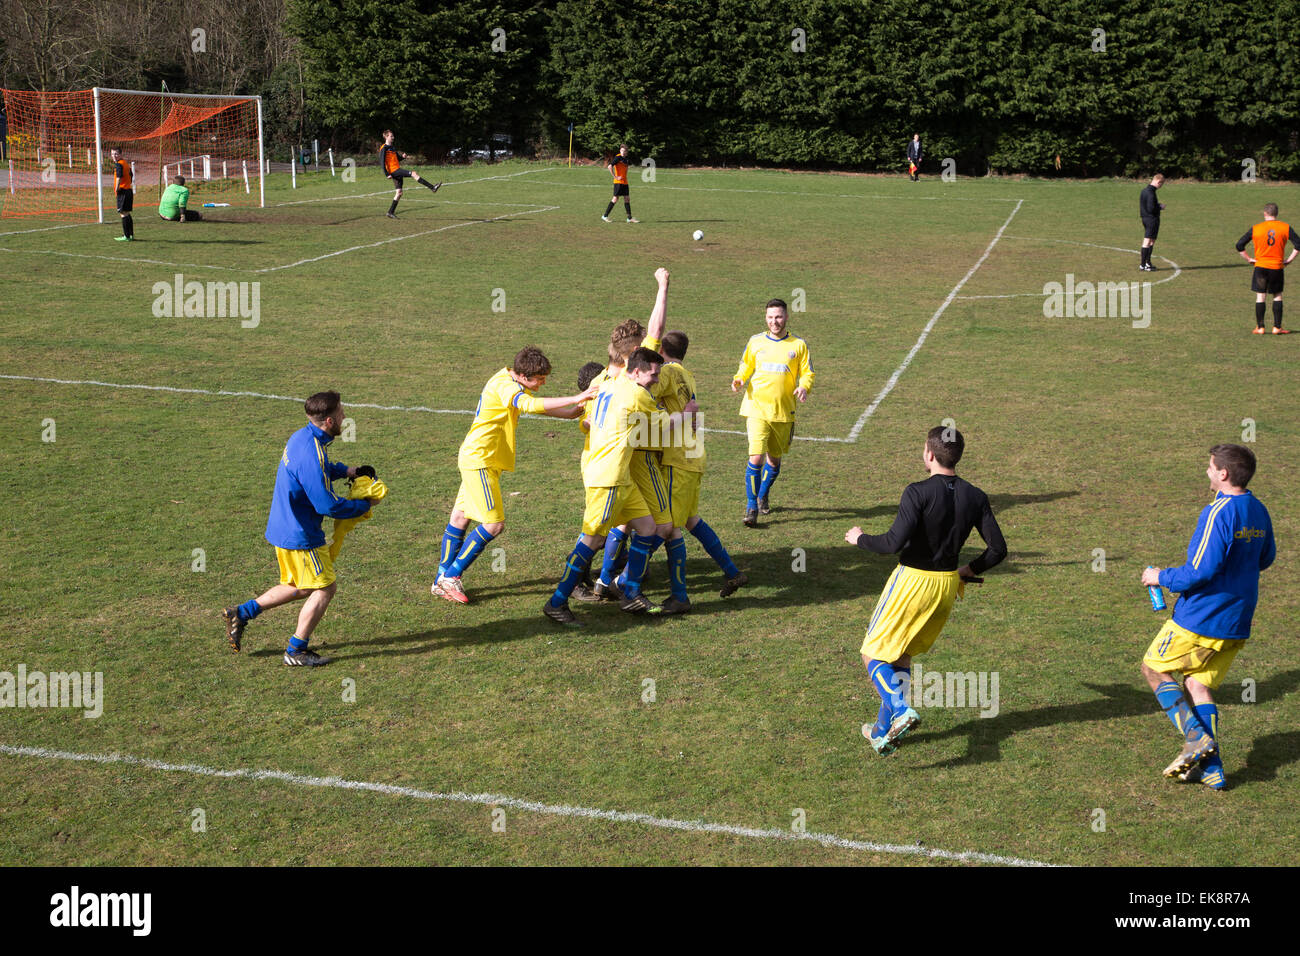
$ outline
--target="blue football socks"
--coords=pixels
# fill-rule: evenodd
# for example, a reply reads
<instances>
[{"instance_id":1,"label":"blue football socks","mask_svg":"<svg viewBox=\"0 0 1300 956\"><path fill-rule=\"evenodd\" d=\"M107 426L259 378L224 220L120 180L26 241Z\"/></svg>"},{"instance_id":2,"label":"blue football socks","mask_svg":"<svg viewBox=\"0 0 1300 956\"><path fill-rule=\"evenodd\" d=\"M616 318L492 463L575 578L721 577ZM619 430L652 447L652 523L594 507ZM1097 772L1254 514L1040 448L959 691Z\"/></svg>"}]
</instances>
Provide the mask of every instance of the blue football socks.
<instances>
[{"instance_id":1,"label":"blue football socks","mask_svg":"<svg viewBox=\"0 0 1300 956\"><path fill-rule=\"evenodd\" d=\"M439 563L439 575L446 575L450 566L460 551L467 529L458 528L449 523L445 526L441 547L441 555Z\"/></svg>"},{"instance_id":2,"label":"blue football socks","mask_svg":"<svg viewBox=\"0 0 1300 956\"><path fill-rule=\"evenodd\" d=\"M868 674L883 702L881 711L877 718L878 727L883 721L886 730L894 717L907 709L909 705L906 698L911 673L910 668L895 668L891 663L872 659L868 665ZM906 680L899 678L899 674L906 675Z\"/></svg>"},{"instance_id":3,"label":"blue football socks","mask_svg":"<svg viewBox=\"0 0 1300 956\"><path fill-rule=\"evenodd\" d=\"M1193 708L1200 722L1218 744L1218 709L1214 703L1197 705ZM1218 750L1202 763L1203 781L1209 783L1213 783L1212 775L1217 772L1221 783L1223 779L1222 749L1220 745Z\"/></svg>"},{"instance_id":4,"label":"blue football socks","mask_svg":"<svg viewBox=\"0 0 1300 956\"><path fill-rule=\"evenodd\" d=\"M716 562L728 579L739 575L739 571L715 532L702 518L694 527L689 529L712 559Z\"/></svg>"},{"instance_id":5,"label":"blue football socks","mask_svg":"<svg viewBox=\"0 0 1300 956\"><path fill-rule=\"evenodd\" d=\"M261 613L262 609L255 599L251 599L237 607L237 614L239 618L244 621L251 621Z\"/></svg>"},{"instance_id":6,"label":"blue football socks","mask_svg":"<svg viewBox=\"0 0 1300 956\"><path fill-rule=\"evenodd\" d=\"M444 573L449 577L460 577L479 555L489 542L496 537L485 530L481 524L469 535L469 539L450 566Z\"/></svg>"},{"instance_id":7,"label":"blue football socks","mask_svg":"<svg viewBox=\"0 0 1300 956\"><path fill-rule=\"evenodd\" d=\"M1167 680L1162 682L1156 690L1155 695L1159 704L1179 732L1187 740L1193 739L1201 733L1207 732L1189 706L1179 682Z\"/></svg>"},{"instance_id":8,"label":"blue football socks","mask_svg":"<svg viewBox=\"0 0 1300 956\"><path fill-rule=\"evenodd\" d=\"M759 488L759 497L766 497L769 493L772 485L780 473L780 465L765 462L762 468L761 475L761 480Z\"/></svg>"},{"instance_id":9,"label":"blue football socks","mask_svg":"<svg viewBox=\"0 0 1300 956\"><path fill-rule=\"evenodd\" d=\"M627 537L626 532L616 527L610 531L605 543L602 567L599 581L607 586L614 582L614 570L618 556Z\"/></svg>"},{"instance_id":10,"label":"blue football socks","mask_svg":"<svg viewBox=\"0 0 1300 956\"><path fill-rule=\"evenodd\" d=\"M565 571L549 603L553 607L558 607L566 603L576 585L580 581L585 570L595 555L595 551L584 543L580 538L566 560Z\"/></svg>"},{"instance_id":11,"label":"blue football socks","mask_svg":"<svg viewBox=\"0 0 1300 956\"><path fill-rule=\"evenodd\" d=\"M686 585L686 568L687 550L684 538L675 538L667 541L665 546L669 569L671 594L676 600L684 602L689 600Z\"/></svg>"},{"instance_id":12,"label":"blue football socks","mask_svg":"<svg viewBox=\"0 0 1300 956\"><path fill-rule=\"evenodd\" d=\"M748 510L757 510L757 499L759 491L761 469L759 464L747 462L745 477L745 485Z\"/></svg>"},{"instance_id":13,"label":"blue football socks","mask_svg":"<svg viewBox=\"0 0 1300 956\"><path fill-rule=\"evenodd\" d=\"M629 551L626 574L626 583L623 589L625 597L630 598L635 597L640 591L640 586L648 564L649 557L655 546L655 542L663 541L654 535L646 536L638 534L633 534Z\"/></svg>"}]
</instances>

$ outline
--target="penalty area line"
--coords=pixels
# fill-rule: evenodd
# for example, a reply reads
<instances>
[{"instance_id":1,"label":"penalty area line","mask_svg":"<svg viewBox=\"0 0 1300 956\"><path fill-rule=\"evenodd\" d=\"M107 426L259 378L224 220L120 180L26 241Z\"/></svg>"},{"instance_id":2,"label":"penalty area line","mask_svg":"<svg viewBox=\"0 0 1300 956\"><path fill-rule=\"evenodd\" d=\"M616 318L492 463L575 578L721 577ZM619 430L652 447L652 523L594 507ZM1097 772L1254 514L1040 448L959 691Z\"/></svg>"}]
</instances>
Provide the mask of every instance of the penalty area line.
<instances>
[{"instance_id":1,"label":"penalty area line","mask_svg":"<svg viewBox=\"0 0 1300 956\"><path fill-rule=\"evenodd\" d=\"M866 423L897 383L925 342L939 319L950 304L954 301L961 289L973 276L987 259L1021 207L1024 200L1016 200L1016 205L977 261L948 294L925 326L917 340L900 365L893 373L887 383L864 411L850 431L847 440L855 443Z\"/></svg>"},{"instance_id":2,"label":"penalty area line","mask_svg":"<svg viewBox=\"0 0 1300 956\"><path fill-rule=\"evenodd\" d=\"M356 246L278 266L268 267L251 271L255 275L284 270L321 261L330 258L358 251L380 247L389 244L431 235L457 228L499 221L516 216L556 210L559 206L538 206L511 213L506 213L486 219L478 219L447 225L433 229Z\"/></svg>"},{"instance_id":3,"label":"penalty area line","mask_svg":"<svg viewBox=\"0 0 1300 956\"><path fill-rule=\"evenodd\" d=\"M1053 865L1040 861L969 851L958 851L853 840L827 833L805 832L772 828L768 829L662 817L644 813L611 810L563 804L551 804L492 793L441 792L335 777L316 777L275 770L245 768L223 769L194 764L177 764L119 753L93 754L0 744L0 752L11 756L110 765L115 764L215 778L281 782L294 786L369 792L433 802L507 807L522 812L616 823L629 823L670 830L726 835L758 840L774 840L794 843L805 842L857 852L910 856L957 862L969 862L1011 866L1045 867Z\"/></svg>"},{"instance_id":4,"label":"penalty area line","mask_svg":"<svg viewBox=\"0 0 1300 956\"><path fill-rule=\"evenodd\" d=\"M219 390L130 383L115 383L96 380L74 380L0 373L0 380L145 391L238 398L251 398L293 402L301 404L306 400L300 397L250 391ZM447 415L475 415L474 410L435 408L420 406L408 406L346 401L348 407L374 410ZM796 440L827 443L845 443L850 440L836 437L813 437L795 435ZM701 432L744 436L748 433L743 431L708 428L700 428ZM548 416L525 414L521 418L556 421Z\"/></svg>"},{"instance_id":5,"label":"penalty area line","mask_svg":"<svg viewBox=\"0 0 1300 956\"><path fill-rule=\"evenodd\" d=\"M390 186L382 190L368 193L356 194L274 203L270 208L352 199L371 198L377 196L390 195L396 187ZM502 181L521 176L549 170L551 166L544 169L528 170L507 175L489 176L466 180L443 181L441 188L490 181Z\"/></svg>"}]
</instances>

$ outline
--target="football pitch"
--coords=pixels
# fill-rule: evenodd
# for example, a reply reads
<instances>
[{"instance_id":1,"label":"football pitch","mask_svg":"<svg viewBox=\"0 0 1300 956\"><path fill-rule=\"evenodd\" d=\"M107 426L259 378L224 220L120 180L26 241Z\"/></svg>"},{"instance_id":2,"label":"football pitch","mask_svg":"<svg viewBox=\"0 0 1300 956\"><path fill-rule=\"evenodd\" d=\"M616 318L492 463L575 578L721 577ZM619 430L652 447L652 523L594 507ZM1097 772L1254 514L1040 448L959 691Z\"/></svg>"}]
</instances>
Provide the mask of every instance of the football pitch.
<instances>
[{"instance_id":1,"label":"football pitch","mask_svg":"<svg viewBox=\"0 0 1300 956\"><path fill-rule=\"evenodd\" d=\"M266 208L205 209L212 221L177 226L138 208L135 243L114 242L119 226L0 219L0 448L11 501L0 529L2 672L102 674L98 717L72 707L0 707L0 864L366 864L1275 865L1293 862L1300 732L1294 486L1300 475L1296 336L1253 336L1249 269L1232 247L1269 200L1300 216L1300 186L1166 183L1156 273L1137 272L1139 183L882 177L664 168L631 188L636 224L599 220L611 190L603 168L514 163L429 171L448 181L436 195L412 184L394 222L383 217L392 192L372 168L350 183L324 175L268 181ZM574 601L585 628L561 629L540 614L579 530L583 503L576 422L521 419L516 472L503 477L507 530L465 575L468 607L430 595L441 534L460 482L455 458L484 382L526 344L541 346L554 366L543 396L574 393L579 366L602 358L612 326L650 313L659 265L672 270L668 327L687 330L709 454L700 507L752 584L722 600L720 571L688 535L691 615L649 620ZM859 733L878 707L857 650L893 560L846 545L845 530L886 531L906 483L920 479L925 431L948 420L967 438L959 473L989 493L1011 554L959 603L922 669L984 681L994 697L920 707L923 724L891 757L879 758ZM1221 794L1160 776L1180 744L1137 669L1160 623L1137 579L1143 566L1180 564L1208 492L1206 451L1217 442L1246 442L1260 458L1251 489L1272 511L1278 560L1263 576L1252 636L1217 693L1229 790ZM249 626L241 655L226 647L219 611L275 583L275 556L263 537L277 460L309 393L338 389L355 427L329 448L335 462L374 465L391 494L343 545L338 592L312 643L336 660L316 670L281 665L298 606L269 610ZM807 341L818 378L760 528L742 527L745 436L730 377L770 297L791 301L790 330ZM188 314L174 292L189 282L248 283L238 314ZM1076 290L1059 316L1044 314L1049 283ZM662 552L646 580L652 598L668 593ZM1126 283L1091 301L1079 283Z\"/></svg>"}]
</instances>

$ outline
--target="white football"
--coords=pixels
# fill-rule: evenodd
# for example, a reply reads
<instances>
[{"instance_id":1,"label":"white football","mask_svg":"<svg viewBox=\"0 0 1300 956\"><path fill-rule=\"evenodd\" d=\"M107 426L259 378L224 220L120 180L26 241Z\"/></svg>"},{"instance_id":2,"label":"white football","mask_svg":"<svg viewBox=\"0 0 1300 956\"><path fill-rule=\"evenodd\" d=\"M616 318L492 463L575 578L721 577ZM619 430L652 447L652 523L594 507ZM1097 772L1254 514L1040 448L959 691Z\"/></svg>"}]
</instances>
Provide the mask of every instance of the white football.
<instances>
[{"instance_id":1,"label":"white football","mask_svg":"<svg viewBox=\"0 0 1300 956\"><path fill-rule=\"evenodd\" d=\"M693 234L693 239L697 241L702 240L704 236L703 230L696 230Z\"/></svg>"}]
</instances>

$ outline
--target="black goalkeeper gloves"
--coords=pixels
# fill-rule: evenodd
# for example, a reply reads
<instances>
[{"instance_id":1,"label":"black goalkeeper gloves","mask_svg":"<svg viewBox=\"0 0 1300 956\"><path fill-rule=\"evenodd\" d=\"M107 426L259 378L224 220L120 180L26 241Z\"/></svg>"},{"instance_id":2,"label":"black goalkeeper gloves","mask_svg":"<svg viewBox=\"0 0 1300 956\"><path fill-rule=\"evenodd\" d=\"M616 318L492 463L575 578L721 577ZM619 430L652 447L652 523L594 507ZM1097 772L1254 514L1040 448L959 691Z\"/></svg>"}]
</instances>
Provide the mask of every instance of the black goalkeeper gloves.
<instances>
[{"instance_id":1,"label":"black goalkeeper gloves","mask_svg":"<svg viewBox=\"0 0 1300 956\"><path fill-rule=\"evenodd\" d=\"M373 466L366 465L355 468L355 473L356 477L367 477L373 480L377 479L376 471Z\"/></svg>"}]
</instances>

